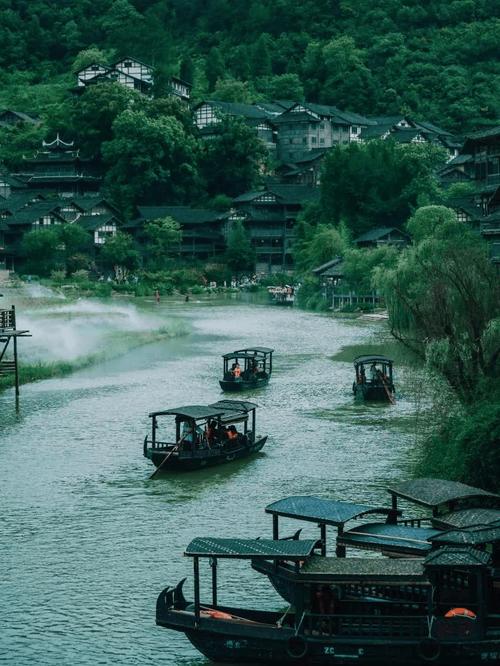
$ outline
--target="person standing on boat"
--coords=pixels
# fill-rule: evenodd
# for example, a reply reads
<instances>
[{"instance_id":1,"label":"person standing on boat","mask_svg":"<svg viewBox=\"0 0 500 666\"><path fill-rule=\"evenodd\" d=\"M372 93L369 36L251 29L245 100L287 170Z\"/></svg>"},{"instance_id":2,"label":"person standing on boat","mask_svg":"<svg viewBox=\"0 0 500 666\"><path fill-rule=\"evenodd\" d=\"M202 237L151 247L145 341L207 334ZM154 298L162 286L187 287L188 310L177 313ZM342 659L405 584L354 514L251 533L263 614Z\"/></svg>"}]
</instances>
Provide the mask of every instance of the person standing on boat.
<instances>
[{"instance_id":1,"label":"person standing on boat","mask_svg":"<svg viewBox=\"0 0 500 666\"><path fill-rule=\"evenodd\" d=\"M370 377L372 382L374 382L377 380L378 376L378 373L375 362L374 364L373 362L370 368Z\"/></svg>"}]
</instances>

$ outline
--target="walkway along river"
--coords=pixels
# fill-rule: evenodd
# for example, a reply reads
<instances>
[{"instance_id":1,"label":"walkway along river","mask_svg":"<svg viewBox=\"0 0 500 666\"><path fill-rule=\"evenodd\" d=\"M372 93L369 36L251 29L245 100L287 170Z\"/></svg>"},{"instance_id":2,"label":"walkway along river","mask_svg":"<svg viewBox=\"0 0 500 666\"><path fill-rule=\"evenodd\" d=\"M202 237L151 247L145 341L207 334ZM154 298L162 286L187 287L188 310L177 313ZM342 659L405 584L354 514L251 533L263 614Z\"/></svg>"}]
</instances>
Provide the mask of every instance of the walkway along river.
<instances>
[{"instance_id":1,"label":"walkway along river","mask_svg":"<svg viewBox=\"0 0 500 666\"><path fill-rule=\"evenodd\" d=\"M168 319L186 322L190 334L137 348L118 358L63 378L22 386L20 415L15 415L9 390L0 396L0 662L14 666L124 664L206 664L183 635L159 629L154 625L156 596L168 583L176 583L190 572L190 562L180 556L193 536L271 536L271 524L262 507L288 494L310 494L375 503L388 500L382 487L385 481L407 477L413 442L413 400L403 395L395 407L354 404L351 391L353 375L352 364L331 358L345 345L359 345L362 352L381 339L382 324L249 304L163 303L154 311ZM259 405L258 431L271 435L263 452L253 459L202 472L147 481L153 466L142 457L142 441L148 426L148 411L185 404L210 402L222 398L218 384L222 353L255 343L276 349L273 377L269 387L251 396ZM280 608L284 603L273 594L268 583L245 564L219 567L220 600L250 606L254 603ZM396 386L405 390L403 369L396 367ZM208 567L203 582L209 583Z\"/></svg>"}]
</instances>

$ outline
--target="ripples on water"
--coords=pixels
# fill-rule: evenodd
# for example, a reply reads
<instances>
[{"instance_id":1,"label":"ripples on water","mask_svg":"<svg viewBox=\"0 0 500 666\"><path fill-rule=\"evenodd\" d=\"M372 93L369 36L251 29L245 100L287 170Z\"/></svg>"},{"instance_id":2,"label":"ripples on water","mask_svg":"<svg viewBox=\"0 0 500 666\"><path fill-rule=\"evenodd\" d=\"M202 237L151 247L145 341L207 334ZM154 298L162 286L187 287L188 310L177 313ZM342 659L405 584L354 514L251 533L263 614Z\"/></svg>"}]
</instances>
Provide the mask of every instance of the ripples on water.
<instances>
[{"instance_id":1,"label":"ripples on water","mask_svg":"<svg viewBox=\"0 0 500 666\"><path fill-rule=\"evenodd\" d=\"M191 574L191 561L182 557L184 547L195 536L271 536L271 522L262 509L267 503L290 494L311 494L370 503L386 502L385 482L406 476L413 440L411 431L414 406L410 393L394 407L354 404L350 389L353 377L352 364L331 359L342 346L364 344L380 335L381 325L289 310L233 303L229 305L161 305L161 315L185 320L194 332L189 336L139 348L125 356L62 379L41 382L22 388L20 416L13 413L11 392L0 394L0 561L0 661L17 666L75 664L173 664L196 666L206 663L182 635L154 627L155 598L165 586ZM156 409L217 400L221 397L217 381L223 352L256 344L276 348L273 380L267 388L247 396L259 403L258 431L271 435L262 453L253 459L198 473L147 480L153 468L142 456L142 441L148 426L147 413ZM220 570L220 602L278 608L285 604L245 562L222 563ZM395 380L400 390L411 384L398 366ZM202 566L202 592L209 593L209 566ZM317 536L314 526L306 524L302 534ZM284 531L297 529L297 523L283 521Z\"/></svg>"}]
</instances>

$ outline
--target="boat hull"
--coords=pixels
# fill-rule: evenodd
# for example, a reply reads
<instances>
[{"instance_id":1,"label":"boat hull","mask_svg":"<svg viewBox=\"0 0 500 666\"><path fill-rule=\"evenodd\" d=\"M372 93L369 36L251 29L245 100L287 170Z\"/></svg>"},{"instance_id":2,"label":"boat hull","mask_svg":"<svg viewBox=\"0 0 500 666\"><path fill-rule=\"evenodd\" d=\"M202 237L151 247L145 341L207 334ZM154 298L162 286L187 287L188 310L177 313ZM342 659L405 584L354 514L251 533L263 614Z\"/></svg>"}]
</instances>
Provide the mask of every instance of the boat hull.
<instances>
[{"instance_id":1,"label":"boat hull","mask_svg":"<svg viewBox=\"0 0 500 666\"><path fill-rule=\"evenodd\" d=\"M387 389L382 386L370 386L359 384L354 384L353 389L354 395L356 399L367 401L388 402L392 402L394 399L394 389L392 388Z\"/></svg>"},{"instance_id":2,"label":"boat hull","mask_svg":"<svg viewBox=\"0 0 500 666\"><path fill-rule=\"evenodd\" d=\"M242 380L244 379L236 380L219 380L220 388L225 392L238 392L248 390L252 390L264 387L269 383L269 377L264 378L260 378L253 380Z\"/></svg>"},{"instance_id":3,"label":"boat hull","mask_svg":"<svg viewBox=\"0 0 500 666\"><path fill-rule=\"evenodd\" d=\"M385 635L339 637L334 635L321 635L321 631L297 634L293 626L293 615L218 606L217 611L233 616L229 619L212 617L205 611L197 622L191 606L186 603L171 605L165 602L176 588L168 588L159 596L157 604L156 624L165 628L183 632L193 645L206 657L214 662L246 664L261 664L346 665L354 662L362 666L398 666L403 663L412 666L419 666L431 662L444 666L469 666L476 663L498 663L500 648L500 639L476 641L439 641L422 636L410 639ZM279 625L280 620L285 622L284 626Z\"/></svg>"},{"instance_id":4,"label":"boat hull","mask_svg":"<svg viewBox=\"0 0 500 666\"><path fill-rule=\"evenodd\" d=\"M187 452L173 453L166 462L162 464L169 452L161 449L157 449L147 448L144 453L146 457L152 461L156 467L162 466L160 471L173 471L177 472L198 470L235 461L249 456L256 453L262 449L267 440L267 436L256 439L255 442L235 447L224 447L219 449L201 450L196 450L193 452Z\"/></svg>"}]
</instances>

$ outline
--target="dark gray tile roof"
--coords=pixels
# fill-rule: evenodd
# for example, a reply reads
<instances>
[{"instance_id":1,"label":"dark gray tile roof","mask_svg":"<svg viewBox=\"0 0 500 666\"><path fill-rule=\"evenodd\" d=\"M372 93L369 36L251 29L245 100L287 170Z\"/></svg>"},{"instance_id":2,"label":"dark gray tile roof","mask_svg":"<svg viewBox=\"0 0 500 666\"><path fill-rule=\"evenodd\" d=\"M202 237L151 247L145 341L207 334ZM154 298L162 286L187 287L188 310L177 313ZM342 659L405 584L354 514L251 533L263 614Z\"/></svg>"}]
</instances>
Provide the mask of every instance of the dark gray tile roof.
<instances>
[{"instance_id":1,"label":"dark gray tile roof","mask_svg":"<svg viewBox=\"0 0 500 666\"><path fill-rule=\"evenodd\" d=\"M343 258L339 256L313 269L312 272L319 275L319 274L324 275L327 270L335 267L338 268L343 262Z\"/></svg>"},{"instance_id":2,"label":"dark gray tile roof","mask_svg":"<svg viewBox=\"0 0 500 666\"><path fill-rule=\"evenodd\" d=\"M282 204L294 204L298 205L310 201L315 201L319 199L320 193L319 189L308 185L292 184L273 184L268 185L265 189L245 193L232 200L236 203L250 202L268 192L274 194L280 199Z\"/></svg>"},{"instance_id":3,"label":"dark gray tile roof","mask_svg":"<svg viewBox=\"0 0 500 666\"><path fill-rule=\"evenodd\" d=\"M436 507L440 504L464 498L477 499L479 507L481 500L489 500L493 499L498 501L500 507L500 496L481 489L469 486L462 483L447 480L431 478L421 478L400 483L388 488L389 492L396 495L425 506Z\"/></svg>"},{"instance_id":4,"label":"dark gray tile roof","mask_svg":"<svg viewBox=\"0 0 500 666\"><path fill-rule=\"evenodd\" d=\"M117 219L114 215L110 214L108 215L82 215L77 219L75 223L81 226L85 229L89 231L94 231L105 225L114 224L119 224Z\"/></svg>"},{"instance_id":5,"label":"dark gray tile roof","mask_svg":"<svg viewBox=\"0 0 500 666\"><path fill-rule=\"evenodd\" d=\"M424 562L426 567L459 567L484 566L488 564L491 558L490 554L471 547L459 547L446 546L432 552L426 557Z\"/></svg>"},{"instance_id":6,"label":"dark gray tile roof","mask_svg":"<svg viewBox=\"0 0 500 666\"><path fill-rule=\"evenodd\" d=\"M306 575L322 574L344 580L364 578L375 581L381 581L391 579L414 580L423 578L424 573L423 560L419 558L404 559L400 558L346 558L313 556L306 561L301 568L301 575Z\"/></svg>"},{"instance_id":7,"label":"dark gray tile roof","mask_svg":"<svg viewBox=\"0 0 500 666\"><path fill-rule=\"evenodd\" d=\"M261 558L268 559L277 559L300 560L308 557L312 552L317 540L285 540L222 538L204 537L196 537L188 546L185 552L186 556L220 557L224 558L253 559Z\"/></svg>"},{"instance_id":8,"label":"dark gray tile roof","mask_svg":"<svg viewBox=\"0 0 500 666\"><path fill-rule=\"evenodd\" d=\"M375 514L389 515L393 510L388 507L379 507L325 499L312 496L292 496L275 502L265 507L265 512L312 522L319 522L336 526L341 525L350 520L364 515Z\"/></svg>"},{"instance_id":9,"label":"dark gray tile roof","mask_svg":"<svg viewBox=\"0 0 500 666\"><path fill-rule=\"evenodd\" d=\"M399 229L394 227L380 227L371 230L360 236L353 241L354 243L371 241L375 241L380 239L393 232L409 240L409 236Z\"/></svg>"},{"instance_id":10,"label":"dark gray tile roof","mask_svg":"<svg viewBox=\"0 0 500 666\"><path fill-rule=\"evenodd\" d=\"M476 525L486 525L495 522L500 521L500 509L480 508L469 508L451 512L438 518L440 524L459 528L468 527Z\"/></svg>"},{"instance_id":11,"label":"dark gray tile roof","mask_svg":"<svg viewBox=\"0 0 500 666\"><path fill-rule=\"evenodd\" d=\"M479 545L500 543L500 518L496 523L482 526L477 525L460 529L453 529L439 532L430 538L433 543L456 545Z\"/></svg>"}]
</instances>

